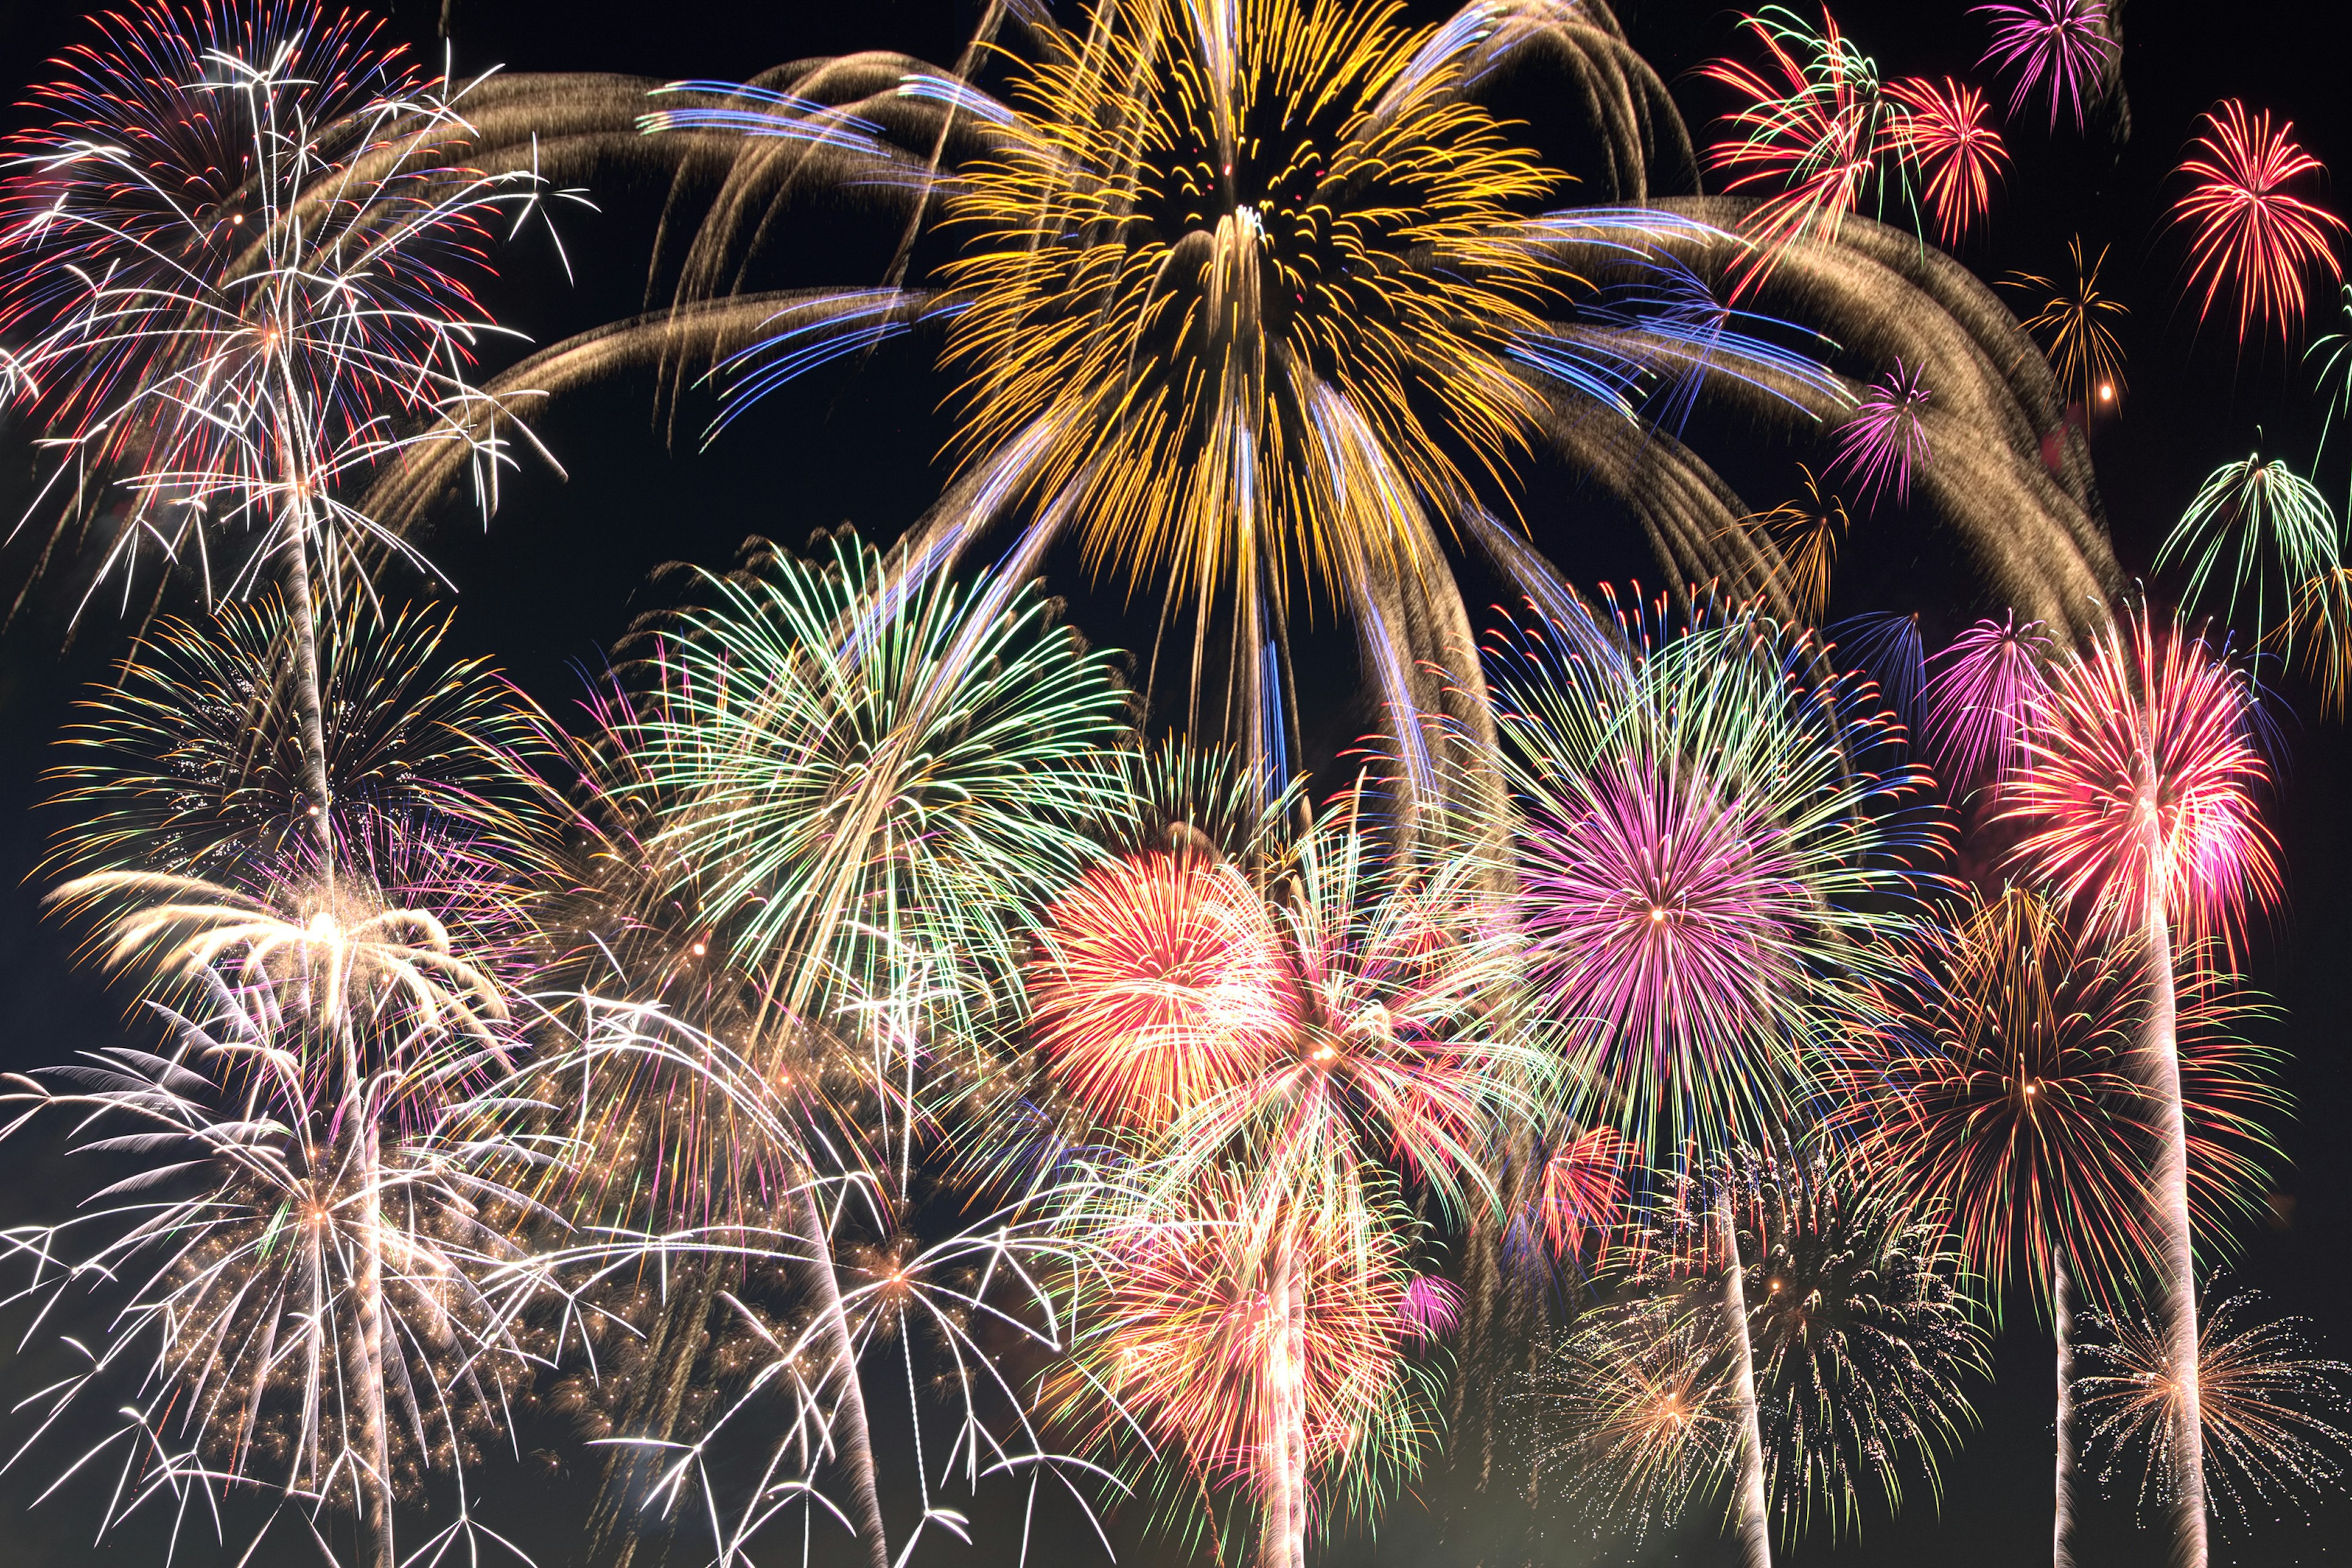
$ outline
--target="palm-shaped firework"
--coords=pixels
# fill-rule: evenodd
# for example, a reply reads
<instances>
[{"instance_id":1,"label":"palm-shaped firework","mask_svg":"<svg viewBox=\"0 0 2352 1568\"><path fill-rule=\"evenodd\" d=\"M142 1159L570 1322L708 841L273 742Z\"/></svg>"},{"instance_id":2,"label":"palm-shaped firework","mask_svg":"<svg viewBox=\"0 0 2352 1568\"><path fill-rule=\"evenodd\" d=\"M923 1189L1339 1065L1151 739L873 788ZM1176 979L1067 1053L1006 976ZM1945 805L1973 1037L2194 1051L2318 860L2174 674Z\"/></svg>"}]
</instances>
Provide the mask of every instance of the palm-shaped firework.
<instances>
[{"instance_id":1,"label":"palm-shaped firework","mask_svg":"<svg viewBox=\"0 0 2352 1568\"><path fill-rule=\"evenodd\" d=\"M1213 1500L1223 1528L1253 1531L1263 1562L1298 1564L1318 1521L1360 1509L1420 1466L1426 1379L1406 1352L1426 1331L1432 1290L1411 1268L1421 1226L1400 1200L1403 1188L1428 1194L1447 1215L1493 1195L1486 1173L1495 1117L1535 1109L1544 1085L1543 1061L1518 1038L1507 942L1476 855L1457 853L1433 865L1381 847L1372 801L1360 785L1279 855L1237 865L1198 832L1177 835L1173 850L1142 848L1086 875L1055 905L1028 985L1046 1085L1068 1109L1073 1136L1112 1140L1130 1152L1138 1173L1106 1219L1111 1283L1082 1307L1090 1322L1076 1362L1053 1382L1068 1418L1090 1439L1139 1463L1154 1452Z\"/></svg>"},{"instance_id":2,"label":"palm-shaped firework","mask_svg":"<svg viewBox=\"0 0 2352 1568\"><path fill-rule=\"evenodd\" d=\"M1538 452L1559 456L1637 521L1676 578L1771 588L1770 542L1732 528L1744 509L1677 435L1696 399L1738 406L1792 438L1813 443L1851 408L1854 386L1792 352L1822 345L1763 312L1798 313L1827 338L1871 344L1852 374L1873 381L1898 356L1937 391L1933 440L1968 481L1922 485L2034 611L2066 623L2114 572L2083 554L2069 520L2089 500L2079 462L2054 481L2034 435L1988 445L1973 409L2017 409L2014 431L2058 431L2056 395L2006 315L1958 269L1863 217L1785 245L1746 309L1719 297L1754 247L1737 235L1754 204L1666 197L1698 177L1679 115L1604 5L1474 6L1435 27L1409 27L1380 5L1098 0L1076 25L991 10L978 46L952 70L875 54L797 63L749 87L677 83L615 170L654 156L725 172L689 243L656 270L674 306L557 346L491 384L565 389L635 363L717 360L728 413L788 380L909 336L955 377L957 477L895 568L911 579L948 568L993 530L1017 529L1021 562L1064 536L1132 592L1160 593L1189 678L1171 682L1195 721L1248 750L1277 789L1295 732L1287 630L1293 608L1328 600L1355 629L1400 749L1429 743L1414 714L1449 713L1478 746L1486 722L1447 541L1463 539L1525 595L1557 594L1561 550L1509 524L1513 479ZM748 294L769 237L799 228L779 205L814 186L857 193L900 242L887 269L834 288ZM1550 171L1484 105L1486 83L1548 58L1571 67L1562 100L1602 152L1590 168ZM428 505L456 454L418 451L382 488L386 515ZM1571 174L1592 205L1556 205ZM699 174L676 195L699 205Z\"/></svg>"},{"instance_id":3,"label":"palm-shaped firework","mask_svg":"<svg viewBox=\"0 0 2352 1568\"><path fill-rule=\"evenodd\" d=\"M2254 694L2247 677L2200 638L2143 611L2126 616L2053 673L2048 694L2035 708L2024 742L2028 763L2003 790L2001 816L2021 829L2014 861L2084 910L2091 936L2136 942L2144 953L2151 989L2138 1067L2155 1095L2158 1144L2153 1192L2166 1293L2165 1315L2175 1365L2194 1367L2198 1344L2190 1150L2179 1043L2179 982L2184 963L2226 937L2243 907L2276 897L2279 873L2253 793L2269 774L2254 734ZM2179 1539L2189 1561L2205 1562L2206 1510L2192 1375L2176 1442Z\"/></svg>"}]
</instances>

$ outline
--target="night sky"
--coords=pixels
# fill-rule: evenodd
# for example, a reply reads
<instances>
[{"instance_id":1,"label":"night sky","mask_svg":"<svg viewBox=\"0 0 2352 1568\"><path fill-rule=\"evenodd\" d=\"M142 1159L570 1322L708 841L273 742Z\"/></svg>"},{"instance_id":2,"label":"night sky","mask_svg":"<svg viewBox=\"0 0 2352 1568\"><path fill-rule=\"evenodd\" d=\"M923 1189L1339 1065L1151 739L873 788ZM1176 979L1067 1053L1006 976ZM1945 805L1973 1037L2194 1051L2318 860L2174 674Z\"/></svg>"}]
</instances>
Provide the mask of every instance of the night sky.
<instances>
[{"instance_id":1,"label":"night sky","mask_svg":"<svg viewBox=\"0 0 2352 1568\"><path fill-rule=\"evenodd\" d=\"M422 542L459 589L457 638L560 710L635 614L665 601L648 574L671 561L723 568L748 534L794 543L845 520L882 542L914 520L942 485L940 382L889 353L807 378L699 450L709 404L688 400L671 439L654 421L651 381L624 379L572 399L536 422L570 479L527 462L489 527L453 508ZM2105 286L2126 304L2127 407L2095 432L2096 472L2125 572L2145 577L2158 540L2210 468L2254 449L2310 464L2321 414L2299 351L2247 350L2179 304L2180 246L2162 228L2171 174L2198 113L2227 95L2275 110L2340 177L2352 174L2352 133L2332 5L2131 1L2125 15L2133 135L2119 150L2102 133L2045 135L2033 110L2006 128L2014 165L1990 220L1961 254L1979 276L2063 271L2070 234L2113 249ZM2255 925L2248 966L2280 1016L2256 1026L2295 1100L2268 1226L2247 1232L2232 1275L2312 1321L2315 1340L2352 1360L2352 1066L2345 1056L2352 877L2352 744L2296 679L2273 670L2287 762L2274 805L2290 891L2283 911ZM117 1034L121 1002L68 964L66 942L38 918L44 766L71 702L131 635L109 601L68 625L80 584L68 571L39 585L0 640L0 1068L54 1063ZM687 0L620 7L538 0L452 0L457 67L740 79L786 59L879 47L951 62L975 18L969 0L777 0L755 6ZM1942 1508L1921 1488L1898 1519L1869 1518L1857 1540L1811 1539L1782 1559L1791 1564L2019 1564L2045 1561L2049 1546L2050 1345L2018 1310L1999 1344L1997 1383L1975 1391L1983 1427L1945 1468ZM1422 1490L1391 1505L1378 1538L1335 1542L1333 1563L1731 1563L1735 1551L1706 1521L1647 1544L1595 1543L1569 1519L1469 1495L1464 1477L1440 1467ZM540 343L639 310L661 184L651 163L635 184L621 172L561 223L577 279L569 284L543 239L509 252L490 302ZM1890 510L1857 522L1831 612L1919 611L1931 646L1991 605L1930 522ZM483 1473L484 1511L550 1568L575 1562L594 1462L552 1428L524 1435L531 1458ZM32 1507L63 1450L47 1449L0 1477L0 1563L160 1563L160 1531L135 1528L89 1552L97 1495L83 1486ZM1988 25L1957 0L1844 0L1837 18L1887 74L1958 74L1978 81ZM1633 41L1669 80L1697 138L1726 104L1690 68L1734 46L1733 12L1686 0L1622 0ZM1520 500L1535 537L1578 584L1658 575L1630 530L1595 525L1570 474L1538 470ZM2216 1561L2284 1565L2352 1561L2352 1501L2219 1537ZM1345 641L1326 628L1304 655L1308 750L1328 755L1370 727ZM51 52L75 38L81 5L0 3L0 101L12 101ZM869 279L887 250L851 220L772 255L765 286ZM0 1221L54 1212L81 1183L32 1139L0 1146ZM2085 1505L2077 1557L2086 1566L2160 1562L2162 1535L2134 1532L2130 1502ZM1048 575L1097 641L1133 647L1150 627L1057 557ZM973 1549L942 1537L917 1555L922 1563L1012 1564L1021 1532L1000 1501L981 1510ZM0 528L21 513L34 462L21 427L0 423ZM1042 1518L1034 1560L1054 1568L1100 1559L1073 1517ZM439 0L392 6L394 29L436 56ZM38 549L32 529L0 551L0 602L13 601ZM1128 1563L1176 1563L1178 1553L1128 1529L1113 1531ZM193 1520L180 1558L194 1568L233 1562ZM0 1399L12 1404L37 1381L0 1347ZM2352 441L2339 440L2319 481L2341 503ZM2315 284L2314 333L2336 329L2335 283ZM1786 498L1733 475L1751 507ZM287 1532L268 1562L312 1561ZM1512 110L1541 123L1540 100ZM0 1452L25 1429L0 1426ZM2329 203L2352 205L2341 177Z\"/></svg>"}]
</instances>

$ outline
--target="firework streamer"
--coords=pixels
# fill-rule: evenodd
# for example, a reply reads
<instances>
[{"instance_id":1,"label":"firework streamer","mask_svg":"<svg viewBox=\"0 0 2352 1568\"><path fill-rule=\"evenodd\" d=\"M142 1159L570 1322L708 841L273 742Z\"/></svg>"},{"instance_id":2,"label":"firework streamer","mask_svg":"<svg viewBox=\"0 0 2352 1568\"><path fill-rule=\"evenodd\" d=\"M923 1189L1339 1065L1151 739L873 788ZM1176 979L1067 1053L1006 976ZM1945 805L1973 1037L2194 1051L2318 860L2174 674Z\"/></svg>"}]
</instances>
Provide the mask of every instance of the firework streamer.
<instances>
[{"instance_id":1,"label":"firework streamer","mask_svg":"<svg viewBox=\"0 0 2352 1568\"><path fill-rule=\"evenodd\" d=\"M1994 36L1980 63L2017 71L2008 112L2014 118L2037 92L2046 92L2049 101L2049 128L2053 133L2063 113L2079 130L2084 127L2095 97L2119 90L2121 51L2112 14L2116 0L2021 0L2017 3L1978 5L1971 13L1990 17Z\"/></svg>"}]
</instances>

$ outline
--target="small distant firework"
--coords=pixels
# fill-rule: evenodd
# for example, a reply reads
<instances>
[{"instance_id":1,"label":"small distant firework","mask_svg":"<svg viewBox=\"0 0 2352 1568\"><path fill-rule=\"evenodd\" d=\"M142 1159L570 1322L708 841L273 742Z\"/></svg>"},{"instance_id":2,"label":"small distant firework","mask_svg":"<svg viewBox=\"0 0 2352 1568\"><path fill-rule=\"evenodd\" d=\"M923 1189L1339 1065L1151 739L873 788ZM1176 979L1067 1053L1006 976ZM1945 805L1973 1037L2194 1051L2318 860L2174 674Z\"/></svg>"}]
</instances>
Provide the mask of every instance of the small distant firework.
<instances>
[{"instance_id":1,"label":"small distant firework","mask_svg":"<svg viewBox=\"0 0 2352 1568\"><path fill-rule=\"evenodd\" d=\"M2243 1289L2208 1309L2201 1330L2196 1380L2203 1440L2203 1470L2214 1505L2225 1517L2247 1518L2256 1504L2284 1504L2343 1477L2352 1458L2352 1365L2317 1354L2302 1336L2302 1319L2268 1317L2259 1293ZM2089 1370L2078 1384L2092 1442L2105 1452L2101 1479L2136 1478L2139 1502L2170 1501L2179 1486L2176 1436L2180 1421L2180 1385L2166 1331L2145 1318L2101 1318L2092 1325L2105 1337L2084 1344L2080 1354Z\"/></svg>"},{"instance_id":2,"label":"small distant firework","mask_svg":"<svg viewBox=\"0 0 2352 1568\"><path fill-rule=\"evenodd\" d=\"M2013 119L2036 91L2047 91L2050 108L2049 128L2054 132L2063 110L2079 130L2121 53L2109 26L2109 0L2020 0L2016 3L1978 5L1972 13L1991 17L1994 36L1981 63L2017 70L2009 111Z\"/></svg>"},{"instance_id":3,"label":"small distant firework","mask_svg":"<svg viewBox=\"0 0 2352 1568\"><path fill-rule=\"evenodd\" d=\"M1919 782L1906 770L1860 772L1853 760L1874 746L1885 720L1866 682L1818 681L1814 640L1750 611L1683 626L1626 612L1614 656L1578 647L1600 634L1564 626L1520 628L1496 650L1506 764L1525 816L1519 848L1527 970L1594 1121L1617 1125L1642 1151L1674 1152L1694 1137L1711 1149L1741 1129L1767 1127L1850 966L1857 940L1901 921L1879 901L1906 890L1905 801Z\"/></svg>"},{"instance_id":4,"label":"small distant firework","mask_svg":"<svg viewBox=\"0 0 2352 1568\"><path fill-rule=\"evenodd\" d=\"M2067 400L2084 407L2085 418L2118 411L2126 395L2122 346L2105 318L2128 315L2127 308L2119 300L2098 290L2098 278L2108 253L2106 247L2085 265L2084 242L2078 235L2069 241L2072 285L2063 292L2048 277L2018 273L2004 281L2015 286L2054 291L2022 325L2039 337Z\"/></svg>"},{"instance_id":5,"label":"small distant firework","mask_svg":"<svg viewBox=\"0 0 2352 1568\"><path fill-rule=\"evenodd\" d=\"M1743 526L1765 531L1784 566L1787 595L1800 620L1817 626L1827 611L1837 552L1851 524L1842 499L1827 491L1810 468L1800 464L1804 497L1742 520Z\"/></svg>"},{"instance_id":6,"label":"small distant firework","mask_svg":"<svg viewBox=\"0 0 2352 1568\"><path fill-rule=\"evenodd\" d=\"M1988 121L1984 98L1975 87L1947 78L1940 83L1907 77L1888 84L1886 95L1910 111L1905 133L1924 182L1921 193L1936 217L1937 240L1948 248L1958 245L1973 225L1990 213L1992 184L2001 174L2009 156L2000 133Z\"/></svg>"},{"instance_id":7,"label":"small distant firework","mask_svg":"<svg viewBox=\"0 0 2352 1568\"><path fill-rule=\"evenodd\" d=\"M1927 734L1948 789L1956 800L1979 783L2009 779L2025 761L2024 741L2047 691L2054 640L2042 622L2017 623L2013 612L2005 612L2001 621L1981 620L1963 632L1932 661L1939 666L1927 688Z\"/></svg>"},{"instance_id":8,"label":"small distant firework","mask_svg":"<svg viewBox=\"0 0 2352 1568\"><path fill-rule=\"evenodd\" d=\"M2280 459L2264 460L2256 452L2241 460L2222 465L2207 477L2159 547L2154 563L2159 571L2170 563L2188 563L2190 574L2183 605L2205 604L2221 597L2224 621L2235 621L2242 597L2251 598L2252 641L2268 642L2278 628L2272 614L2284 614L2297 589L2327 574L2337 563L2337 521L2317 488Z\"/></svg>"},{"instance_id":9,"label":"small distant firework","mask_svg":"<svg viewBox=\"0 0 2352 1568\"><path fill-rule=\"evenodd\" d=\"M1624 1213L1637 1158L1635 1149L1612 1128L1599 1126L1538 1150L1541 1162L1531 1201L1535 1231L1553 1265L1591 1268Z\"/></svg>"},{"instance_id":10,"label":"small distant firework","mask_svg":"<svg viewBox=\"0 0 2352 1568\"><path fill-rule=\"evenodd\" d=\"M1916 154L1906 107L1883 90L1876 64L1845 37L1825 8L1817 30L1786 6L1771 5L1740 18L1740 24L1760 42L1769 60L1762 68L1727 58L1708 61L1698 73L1739 93L1744 104L1723 121L1738 134L1708 149L1708 167L1731 176L1725 188L1736 194L1759 186L1770 191L1746 226L1759 247L1759 271L1769 268L1772 254L1795 240L1811 236L1834 237L1844 216L1869 208L1875 216L1889 207L1912 209Z\"/></svg>"},{"instance_id":11,"label":"small distant firework","mask_svg":"<svg viewBox=\"0 0 2352 1568\"><path fill-rule=\"evenodd\" d=\"M2333 237L2351 232L2340 217L2287 188L2305 176L2324 173L2323 165L2292 138L2292 122L2273 124L2270 110L2251 111L2241 100L2226 100L2201 118L2204 127L2178 172L2192 183L2171 207L2171 224L2189 227L2189 291L2202 284L2199 317L2203 321L2225 289L2235 297L2238 337L2242 344L2261 331L2292 341L2305 318L2307 272L2322 266L2341 283L2342 270L2332 251Z\"/></svg>"},{"instance_id":12,"label":"small distant firework","mask_svg":"<svg viewBox=\"0 0 2352 1568\"><path fill-rule=\"evenodd\" d=\"M2340 289L2336 331L2315 340L2305 352L2305 362L2320 361L2315 375L2315 389L2327 399L2318 448L2323 454L2338 418L2352 413L2352 284Z\"/></svg>"},{"instance_id":13,"label":"small distant firework","mask_svg":"<svg viewBox=\"0 0 2352 1568\"><path fill-rule=\"evenodd\" d=\"M2288 648L2300 650L2299 664L2319 687L2322 710L2341 719L2352 700L2352 569L2336 564L2298 587L2291 603L2281 639Z\"/></svg>"},{"instance_id":14,"label":"small distant firework","mask_svg":"<svg viewBox=\"0 0 2352 1568\"><path fill-rule=\"evenodd\" d=\"M1866 388L1853 416L1838 430L1839 447L1834 465L1860 486L1864 504L1874 504L1891 488L1898 503L1906 502L1915 468L1927 464L1933 458L1923 420L1933 393L1925 382L1923 365L1906 366L1898 359L1885 375Z\"/></svg>"}]
</instances>

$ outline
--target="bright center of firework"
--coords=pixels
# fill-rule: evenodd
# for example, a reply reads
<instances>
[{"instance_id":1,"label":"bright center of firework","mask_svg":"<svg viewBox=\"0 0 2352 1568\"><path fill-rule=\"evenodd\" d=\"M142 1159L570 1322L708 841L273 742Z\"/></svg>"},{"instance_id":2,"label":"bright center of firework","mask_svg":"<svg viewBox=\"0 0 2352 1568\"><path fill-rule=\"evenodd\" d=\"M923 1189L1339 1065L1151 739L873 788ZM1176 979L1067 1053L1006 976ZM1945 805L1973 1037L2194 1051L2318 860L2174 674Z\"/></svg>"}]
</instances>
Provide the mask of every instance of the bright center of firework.
<instances>
[{"instance_id":1,"label":"bright center of firework","mask_svg":"<svg viewBox=\"0 0 2352 1568\"><path fill-rule=\"evenodd\" d=\"M2111 384L2104 383L2099 386L2098 393L2099 399L2104 402L2112 400L2114 394L2114 389Z\"/></svg>"}]
</instances>

